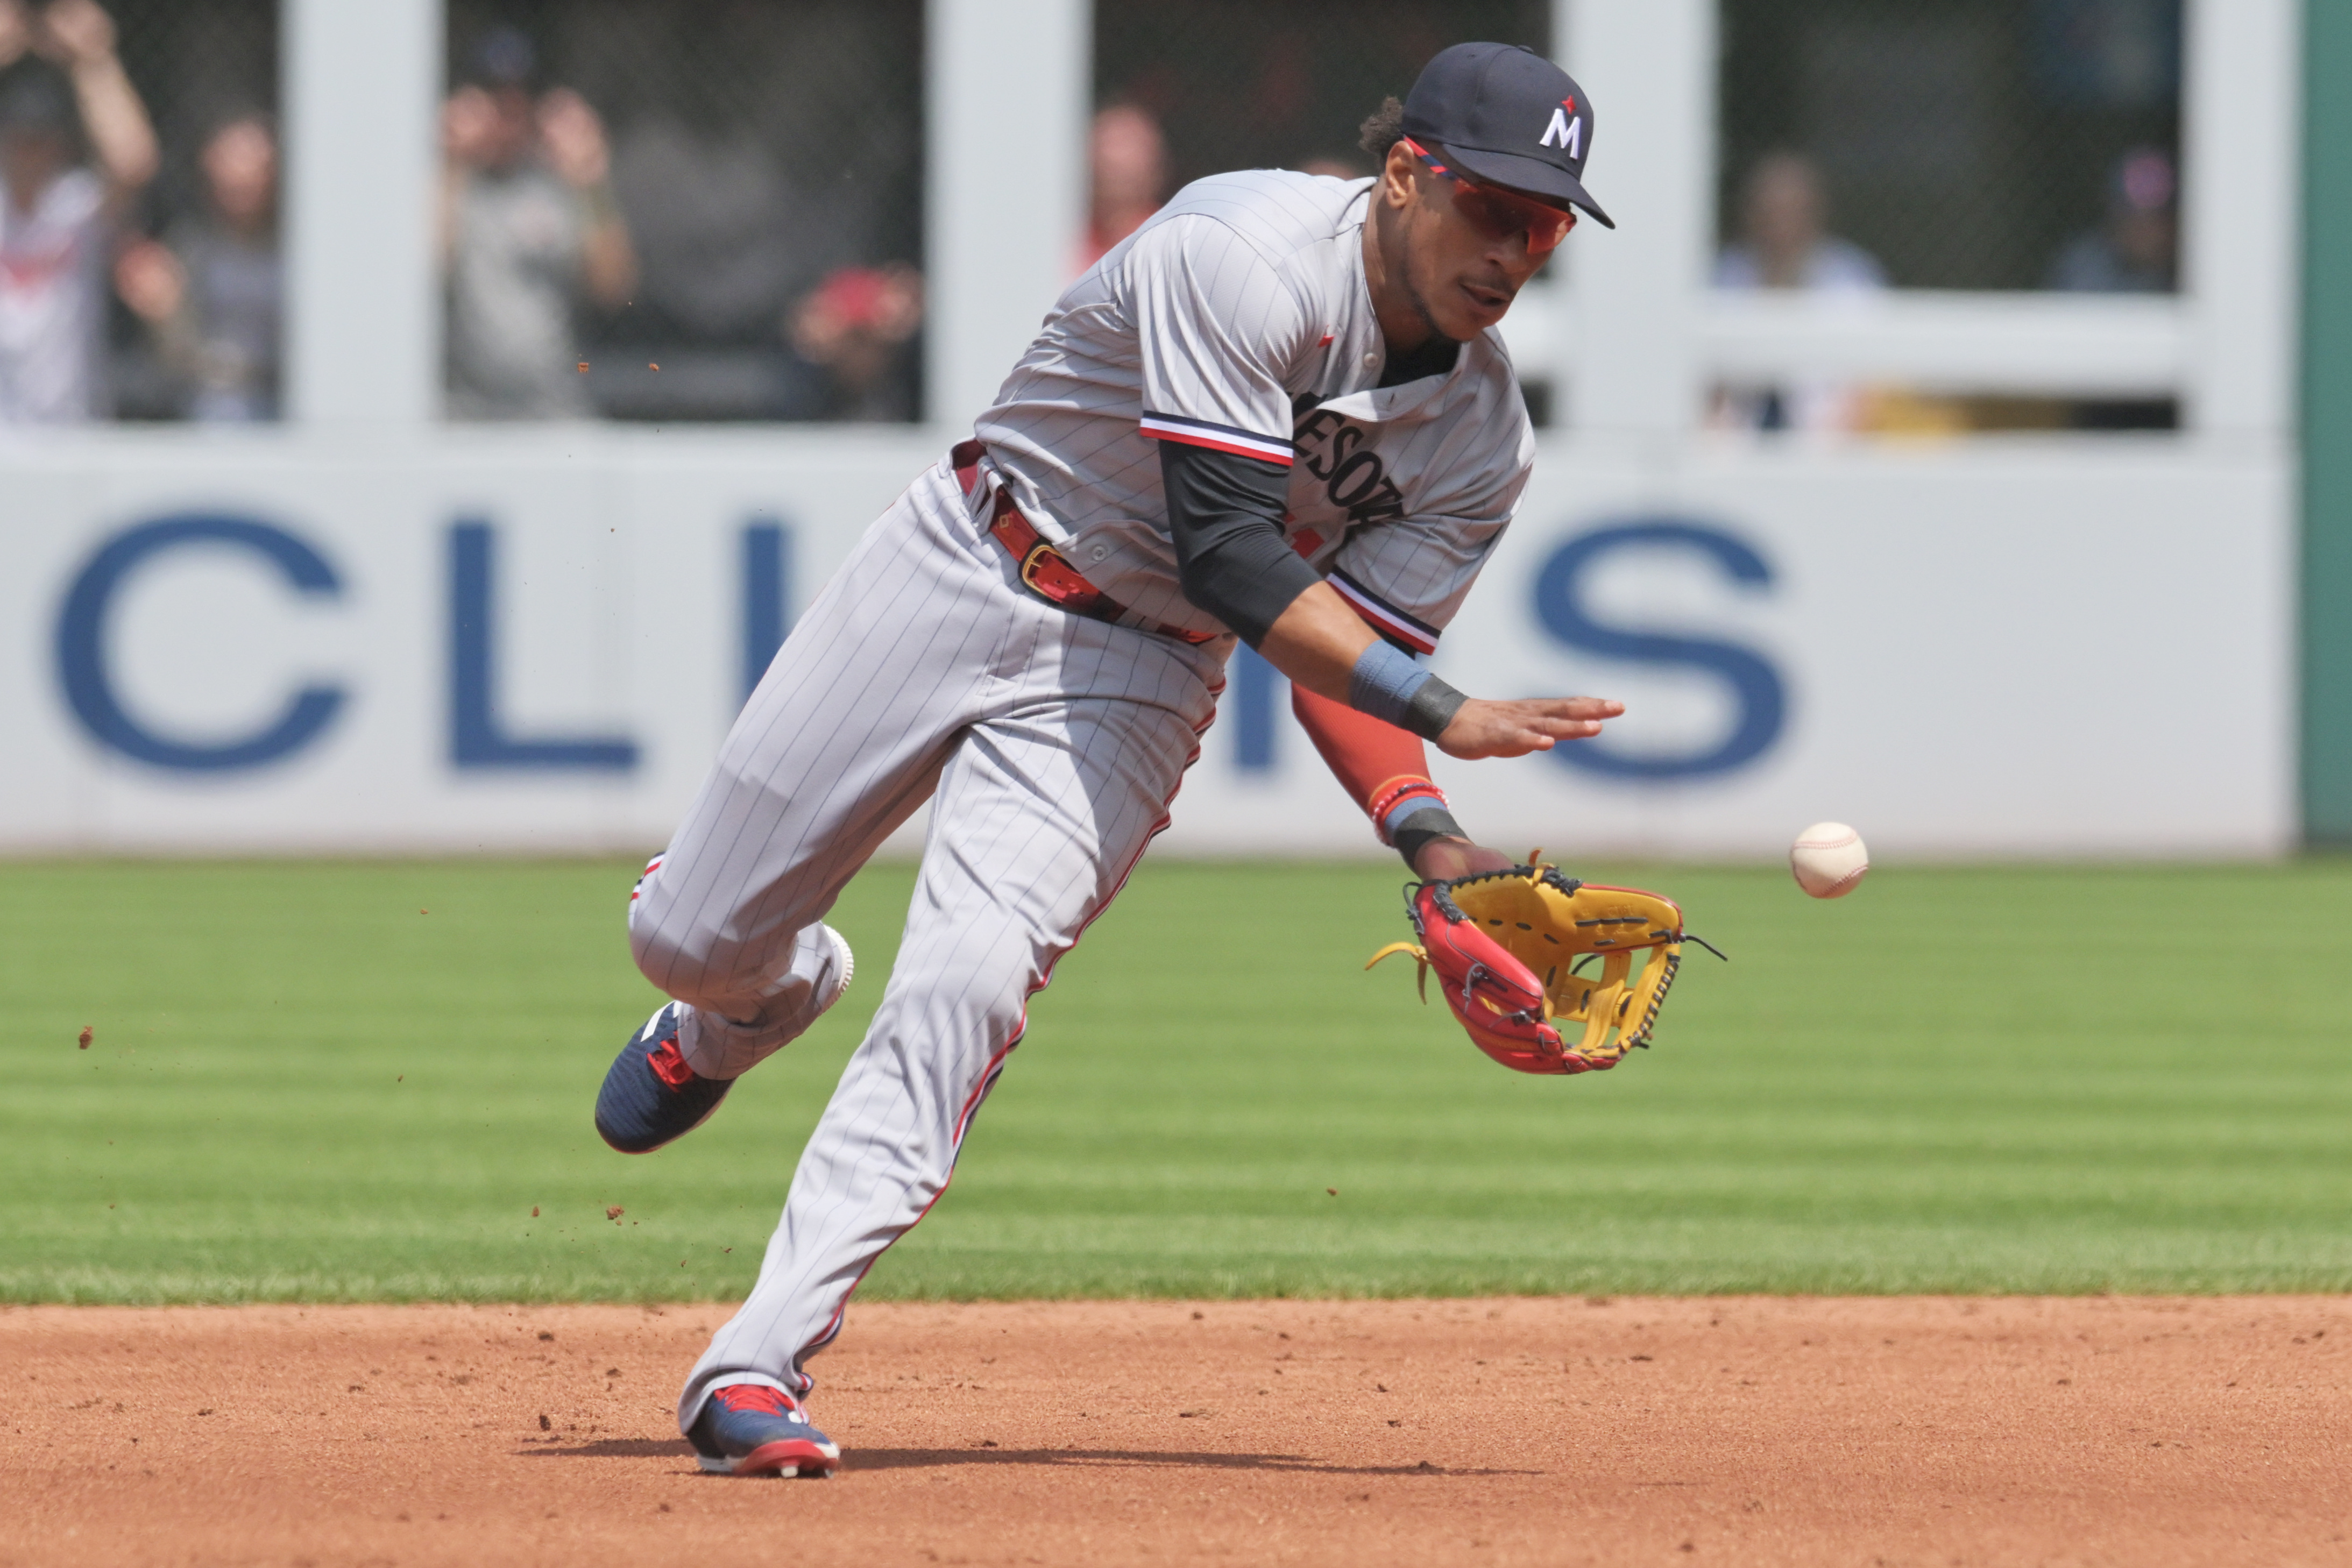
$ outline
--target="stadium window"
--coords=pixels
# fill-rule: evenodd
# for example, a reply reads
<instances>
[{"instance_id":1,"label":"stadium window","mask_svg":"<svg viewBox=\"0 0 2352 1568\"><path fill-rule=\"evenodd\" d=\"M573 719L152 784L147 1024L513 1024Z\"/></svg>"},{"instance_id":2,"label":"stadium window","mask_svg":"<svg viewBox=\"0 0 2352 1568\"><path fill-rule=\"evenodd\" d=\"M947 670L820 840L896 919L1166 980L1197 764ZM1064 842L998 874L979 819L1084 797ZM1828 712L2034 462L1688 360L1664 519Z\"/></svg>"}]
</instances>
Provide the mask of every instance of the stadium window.
<instances>
[{"instance_id":1,"label":"stadium window","mask_svg":"<svg viewBox=\"0 0 2352 1568\"><path fill-rule=\"evenodd\" d=\"M2177 291L2182 35L2179 0L1720 0L1716 287L1722 290L1794 289L1853 298L1887 288L2168 296ZM1717 387L1710 419L1718 427L1765 430L1842 429L1929 434L1997 429L2167 429L2179 423L2173 400L2094 402L2024 397L1922 397L1890 389L1827 385Z\"/></svg>"},{"instance_id":2,"label":"stadium window","mask_svg":"<svg viewBox=\"0 0 2352 1568\"><path fill-rule=\"evenodd\" d=\"M810 0L753 6L723 0L451 0L448 11L442 244L446 409L452 419L911 422L922 416L922 0Z\"/></svg>"},{"instance_id":3,"label":"stadium window","mask_svg":"<svg viewBox=\"0 0 2352 1568\"><path fill-rule=\"evenodd\" d=\"M0 47L0 195L10 214L0 228L0 310L13 325L0 346L0 426L74 424L105 420L245 423L277 419L284 284L278 221L278 6L274 0L16 0Z\"/></svg>"}]
</instances>

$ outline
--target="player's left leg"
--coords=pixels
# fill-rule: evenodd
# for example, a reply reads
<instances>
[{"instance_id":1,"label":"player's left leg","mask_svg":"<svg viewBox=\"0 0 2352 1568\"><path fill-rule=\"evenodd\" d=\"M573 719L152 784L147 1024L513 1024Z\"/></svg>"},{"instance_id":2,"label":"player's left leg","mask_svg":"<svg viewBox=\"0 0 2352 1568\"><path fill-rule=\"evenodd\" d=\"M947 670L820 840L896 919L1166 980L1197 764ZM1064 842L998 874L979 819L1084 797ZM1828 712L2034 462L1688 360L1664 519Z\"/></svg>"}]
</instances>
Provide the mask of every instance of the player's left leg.
<instances>
[{"instance_id":1,"label":"player's left leg","mask_svg":"<svg viewBox=\"0 0 2352 1568\"><path fill-rule=\"evenodd\" d=\"M949 1183L962 1137L1025 1025L1026 1001L1117 892L1166 814L1183 771L1196 755L1223 675L1216 653L1128 630L1073 619L1045 689L1033 698L1008 690L1003 706L968 730L940 776L927 849L894 974L867 1032L806 1146L753 1292L697 1365L680 1399L681 1426L690 1430L713 1390L749 1383L800 1396L812 1385L803 1364L838 1332L850 1292L881 1252L921 1218ZM1063 697L1050 688L1060 681L1118 694Z\"/></svg>"}]
</instances>

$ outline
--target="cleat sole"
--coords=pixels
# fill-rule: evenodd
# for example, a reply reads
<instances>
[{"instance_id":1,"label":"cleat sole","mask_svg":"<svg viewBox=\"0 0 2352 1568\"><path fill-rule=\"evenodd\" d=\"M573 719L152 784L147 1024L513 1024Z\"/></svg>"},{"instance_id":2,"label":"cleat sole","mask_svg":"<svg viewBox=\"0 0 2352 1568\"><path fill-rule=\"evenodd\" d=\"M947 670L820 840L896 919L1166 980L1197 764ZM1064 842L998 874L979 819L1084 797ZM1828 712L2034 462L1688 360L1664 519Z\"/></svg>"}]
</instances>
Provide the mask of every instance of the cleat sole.
<instances>
[{"instance_id":1,"label":"cleat sole","mask_svg":"<svg viewBox=\"0 0 2352 1568\"><path fill-rule=\"evenodd\" d=\"M837 1449L802 1438L789 1438L765 1444L732 1460L723 1456L697 1455L701 1469L707 1472L741 1476L773 1475L780 1479L824 1479L841 1464Z\"/></svg>"}]
</instances>

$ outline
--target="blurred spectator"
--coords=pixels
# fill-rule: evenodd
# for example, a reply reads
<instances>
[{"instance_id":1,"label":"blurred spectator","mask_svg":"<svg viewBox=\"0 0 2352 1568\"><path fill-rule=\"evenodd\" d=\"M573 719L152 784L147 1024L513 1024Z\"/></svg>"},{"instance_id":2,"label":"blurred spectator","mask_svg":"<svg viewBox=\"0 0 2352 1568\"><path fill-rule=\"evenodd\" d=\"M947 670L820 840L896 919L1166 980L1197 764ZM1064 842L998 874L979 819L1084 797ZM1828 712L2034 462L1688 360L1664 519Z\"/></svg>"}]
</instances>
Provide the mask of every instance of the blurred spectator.
<instances>
[{"instance_id":1,"label":"blurred spectator","mask_svg":"<svg viewBox=\"0 0 2352 1568\"><path fill-rule=\"evenodd\" d=\"M115 226L158 169L157 146L148 114L116 56L114 23L93 0L57 0L37 10L17 0L0 0L0 423L56 423L88 420L108 410L101 371L106 316L105 280ZM76 113L97 167L82 167L79 156Z\"/></svg>"},{"instance_id":2,"label":"blurred spectator","mask_svg":"<svg viewBox=\"0 0 2352 1568\"><path fill-rule=\"evenodd\" d=\"M1826 197L1813 164L1799 153L1769 152L1749 171L1740 205L1742 239L1724 249L1714 267L1715 287L1731 289L1875 290L1885 287L1883 268L1865 250L1826 232Z\"/></svg>"},{"instance_id":3,"label":"blurred spectator","mask_svg":"<svg viewBox=\"0 0 2352 1568\"><path fill-rule=\"evenodd\" d=\"M2161 151L2145 147L2127 153L2117 164L2109 183L2105 221L2099 230L2078 236L2053 261L2046 286L2058 291L2121 294L2170 293L2176 289L2178 274L2178 182L2173 160ZM2108 431L2178 429L2179 409L2176 399L2084 399L2066 405L2066 422L2077 429Z\"/></svg>"},{"instance_id":4,"label":"blurred spectator","mask_svg":"<svg viewBox=\"0 0 2352 1568\"><path fill-rule=\"evenodd\" d=\"M924 308L921 276L911 266L897 262L878 267L843 267L834 272L794 308L788 327L793 348L808 374L807 386L788 416L801 419L862 422L906 422L918 418L919 366L914 347Z\"/></svg>"},{"instance_id":5,"label":"blurred spectator","mask_svg":"<svg viewBox=\"0 0 2352 1568\"><path fill-rule=\"evenodd\" d=\"M1826 195L1812 162L1797 153L1782 152L1765 154L1750 170L1743 189L1740 208L1741 238L1720 252L1713 271L1714 287L1727 290L1801 290L1818 295L1862 298L1885 287L1884 270L1866 251L1828 232ZM1708 422L1718 428L1821 431L1852 430L1860 423L1861 401L1855 389L1843 384L1811 382L1790 387L1718 388Z\"/></svg>"},{"instance_id":6,"label":"blurred spectator","mask_svg":"<svg viewBox=\"0 0 2352 1568\"><path fill-rule=\"evenodd\" d=\"M642 270L635 314L656 316L659 335L704 346L772 340L791 298L826 270L805 254L829 226L791 188L783 162L740 117L675 113L659 109L636 115L616 140L614 181L629 220Z\"/></svg>"},{"instance_id":7,"label":"blurred spectator","mask_svg":"<svg viewBox=\"0 0 2352 1568\"><path fill-rule=\"evenodd\" d=\"M2046 286L2059 291L2110 293L2169 293L2177 287L2177 180L2172 160L2161 151L2143 148L2122 158L2110 182L2105 219L2100 230L2078 236L2054 259Z\"/></svg>"},{"instance_id":8,"label":"blurred spectator","mask_svg":"<svg viewBox=\"0 0 2352 1568\"><path fill-rule=\"evenodd\" d=\"M1164 138L1157 120L1143 108L1116 103L1097 112L1090 132L1090 202L1088 232L1081 256L1081 271L1140 227L1161 205L1167 193L1168 162Z\"/></svg>"},{"instance_id":9,"label":"blurred spectator","mask_svg":"<svg viewBox=\"0 0 2352 1568\"><path fill-rule=\"evenodd\" d=\"M442 234L447 287L449 413L463 419L540 419L586 415L593 411L579 370L576 314L586 304L613 311L627 302L637 272L629 236L608 182L610 154L602 121L580 96L562 87L534 94L536 51L522 33L503 26L488 32L477 52L472 78L452 94L444 109L445 167Z\"/></svg>"},{"instance_id":10,"label":"blurred spectator","mask_svg":"<svg viewBox=\"0 0 2352 1568\"><path fill-rule=\"evenodd\" d=\"M264 116L248 111L222 122L205 141L199 160L205 198L203 213L172 226L162 242L144 239L127 247L115 266L116 287L125 303L148 327L157 359L171 382L178 411L199 421L238 423L277 419L283 308L283 273L278 234L278 150L274 131Z\"/></svg>"}]
</instances>

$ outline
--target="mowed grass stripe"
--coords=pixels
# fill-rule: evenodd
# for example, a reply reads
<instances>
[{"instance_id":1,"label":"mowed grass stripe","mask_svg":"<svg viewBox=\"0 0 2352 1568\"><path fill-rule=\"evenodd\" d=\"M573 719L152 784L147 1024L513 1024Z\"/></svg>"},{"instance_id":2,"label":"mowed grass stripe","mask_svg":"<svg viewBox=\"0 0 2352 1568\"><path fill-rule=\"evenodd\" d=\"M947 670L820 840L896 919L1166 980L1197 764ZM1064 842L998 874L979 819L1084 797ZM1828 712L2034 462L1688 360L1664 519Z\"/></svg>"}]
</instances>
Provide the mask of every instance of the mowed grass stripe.
<instances>
[{"instance_id":1,"label":"mowed grass stripe","mask_svg":"<svg viewBox=\"0 0 2352 1568\"><path fill-rule=\"evenodd\" d=\"M1731 964L1692 950L1653 1050L1610 1074L1536 1081L1479 1057L1399 962L1365 975L1362 959L1402 932L1398 871L1383 864L1149 864L1032 1009L1032 1030L975 1126L948 1198L868 1279L867 1294L907 1297L1681 1291L2308 1291L2352 1287L2352 863L2252 868L1883 868L1850 900L1812 904L1777 871L1605 865L1591 874L1669 890ZM0 866L1 1300L89 1301L729 1299L747 1288L801 1145L882 989L913 873L877 866L854 883L833 917L859 948L861 978L844 1007L747 1080L712 1123L669 1151L625 1159L594 1139L588 1111L609 1055L657 999L629 965L622 917L635 862L466 861L426 862L30 862Z\"/></svg>"}]
</instances>

